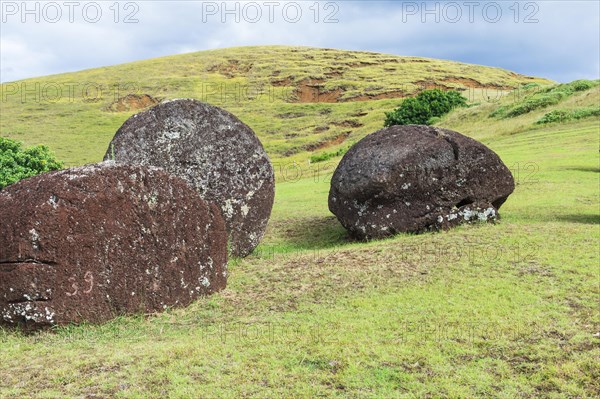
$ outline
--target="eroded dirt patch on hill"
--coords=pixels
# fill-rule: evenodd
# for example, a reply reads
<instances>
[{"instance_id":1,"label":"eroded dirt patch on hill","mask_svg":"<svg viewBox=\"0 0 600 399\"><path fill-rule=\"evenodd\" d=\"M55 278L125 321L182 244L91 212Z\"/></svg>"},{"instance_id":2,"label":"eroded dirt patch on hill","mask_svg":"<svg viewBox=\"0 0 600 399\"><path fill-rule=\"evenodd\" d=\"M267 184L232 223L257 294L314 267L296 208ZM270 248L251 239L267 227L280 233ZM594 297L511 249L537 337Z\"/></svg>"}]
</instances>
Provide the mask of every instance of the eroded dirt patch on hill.
<instances>
[{"instance_id":1,"label":"eroded dirt patch on hill","mask_svg":"<svg viewBox=\"0 0 600 399\"><path fill-rule=\"evenodd\" d=\"M307 151L314 151L324 149L333 146L341 144L348 138L352 131L345 131L330 139L309 144L304 147Z\"/></svg>"},{"instance_id":2,"label":"eroded dirt patch on hill","mask_svg":"<svg viewBox=\"0 0 600 399\"><path fill-rule=\"evenodd\" d=\"M217 64L211 66L206 69L207 72L214 72L219 73L225 76L230 79L247 73L253 68L253 63L245 63L234 59L233 59Z\"/></svg>"},{"instance_id":3,"label":"eroded dirt patch on hill","mask_svg":"<svg viewBox=\"0 0 600 399\"><path fill-rule=\"evenodd\" d=\"M437 82L432 80L420 80L413 83L419 87L416 92L415 94L417 94L425 90L439 89L442 90L450 90L455 89L451 87Z\"/></svg>"},{"instance_id":4,"label":"eroded dirt patch on hill","mask_svg":"<svg viewBox=\"0 0 600 399\"><path fill-rule=\"evenodd\" d=\"M154 97L147 94L129 94L125 96L118 99L114 102L107 106L106 111L113 112L124 112L128 111L141 110L158 104L160 100Z\"/></svg>"},{"instance_id":5,"label":"eroded dirt patch on hill","mask_svg":"<svg viewBox=\"0 0 600 399\"><path fill-rule=\"evenodd\" d=\"M358 121L354 120L342 120L344 121L340 121L332 122L333 125L340 127L354 128L358 128L364 126L363 124Z\"/></svg>"},{"instance_id":6,"label":"eroded dirt patch on hill","mask_svg":"<svg viewBox=\"0 0 600 399\"><path fill-rule=\"evenodd\" d=\"M380 93L368 93L356 95L351 97L342 98L346 90L340 87L328 90L325 89L325 79L303 79L298 84L293 92L293 96L290 98L290 102L301 103L332 103L349 102L366 101L395 98L403 98L409 96L404 90L395 89ZM288 86L292 83L288 81L280 81L282 85Z\"/></svg>"},{"instance_id":7,"label":"eroded dirt patch on hill","mask_svg":"<svg viewBox=\"0 0 600 399\"><path fill-rule=\"evenodd\" d=\"M332 103L339 102L340 97L345 91L341 88L337 88L329 90L325 89L325 79L315 79L307 78L300 81L293 93L292 102L307 103Z\"/></svg>"},{"instance_id":8,"label":"eroded dirt patch on hill","mask_svg":"<svg viewBox=\"0 0 600 399\"><path fill-rule=\"evenodd\" d=\"M376 94L364 94L355 96L348 98L342 100L342 102L348 102L367 101L385 99L400 98L404 98L410 96L405 91L401 90L394 90L390 91Z\"/></svg>"},{"instance_id":9,"label":"eroded dirt patch on hill","mask_svg":"<svg viewBox=\"0 0 600 399\"><path fill-rule=\"evenodd\" d=\"M471 78L459 77L451 77L449 76L441 79L442 82L449 83L459 84L466 87L471 88L486 89L507 90L511 90L515 87L506 85L494 84L484 84L476 80Z\"/></svg>"},{"instance_id":10,"label":"eroded dirt patch on hill","mask_svg":"<svg viewBox=\"0 0 600 399\"><path fill-rule=\"evenodd\" d=\"M272 86L277 87L283 87L292 86L293 84L293 77L287 77L283 78L273 79L270 82Z\"/></svg>"}]
</instances>

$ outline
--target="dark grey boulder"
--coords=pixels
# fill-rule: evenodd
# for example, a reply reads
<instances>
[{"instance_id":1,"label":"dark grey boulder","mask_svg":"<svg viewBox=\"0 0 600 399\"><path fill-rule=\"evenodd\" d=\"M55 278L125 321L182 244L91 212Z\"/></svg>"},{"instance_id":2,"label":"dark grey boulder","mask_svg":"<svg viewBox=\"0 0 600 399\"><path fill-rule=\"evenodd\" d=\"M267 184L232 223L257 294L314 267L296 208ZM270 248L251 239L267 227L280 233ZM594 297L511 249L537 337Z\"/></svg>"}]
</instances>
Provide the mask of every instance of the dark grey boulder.
<instances>
[{"instance_id":1,"label":"dark grey boulder","mask_svg":"<svg viewBox=\"0 0 600 399\"><path fill-rule=\"evenodd\" d=\"M156 166L184 179L200 193L201 197L220 206L227 226L231 255L246 256L258 245L265 232L274 200L274 175L271 163L261 143L252 130L232 114L220 108L192 99L179 99L164 102L129 118L117 132L110 144L104 159L112 159L117 162Z\"/></svg>"},{"instance_id":2,"label":"dark grey boulder","mask_svg":"<svg viewBox=\"0 0 600 399\"><path fill-rule=\"evenodd\" d=\"M329 196L329 208L353 237L360 239L382 238L401 232L419 233L430 230L445 229L464 222L496 220L499 216L498 210L514 189L514 180L509 170L495 153L479 142L450 130L427 126L409 125L385 128L369 135L354 145L344 156L333 175Z\"/></svg>"}]
</instances>

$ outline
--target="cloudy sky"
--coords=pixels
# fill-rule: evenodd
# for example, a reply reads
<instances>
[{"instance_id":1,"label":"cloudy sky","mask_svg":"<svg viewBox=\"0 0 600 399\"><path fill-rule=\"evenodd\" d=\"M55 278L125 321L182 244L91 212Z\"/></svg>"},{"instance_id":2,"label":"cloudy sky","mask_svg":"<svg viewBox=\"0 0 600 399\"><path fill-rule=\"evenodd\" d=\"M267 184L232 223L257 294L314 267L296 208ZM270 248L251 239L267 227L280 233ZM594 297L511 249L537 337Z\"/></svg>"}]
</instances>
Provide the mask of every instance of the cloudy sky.
<instances>
[{"instance_id":1,"label":"cloudy sky","mask_svg":"<svg viewBox=\"0 0 600 399\"><path fill-rule=\"evenodd\" d=\"M525 74L545 77L563 82L581 78L596 79L600 77L600 10L598 1L440 1L436 2L408 1L193 1L66 1L0 1L1 8L0 43L0 81L7 82L25 78L111 65L172 54L236 46L278 44L299 45L382 52L391 54L432 57L500 67Z\"/></svg>"}]
</instances>

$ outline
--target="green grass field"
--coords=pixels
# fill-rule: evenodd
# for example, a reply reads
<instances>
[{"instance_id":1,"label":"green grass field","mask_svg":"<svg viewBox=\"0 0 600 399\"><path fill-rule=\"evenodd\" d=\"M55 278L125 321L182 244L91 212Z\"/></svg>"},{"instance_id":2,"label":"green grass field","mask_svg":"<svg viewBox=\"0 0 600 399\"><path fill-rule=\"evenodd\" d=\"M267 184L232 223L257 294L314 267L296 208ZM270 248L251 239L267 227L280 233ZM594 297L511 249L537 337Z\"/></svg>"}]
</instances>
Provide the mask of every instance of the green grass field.
<instances>
[{"instance_id":1,"label":"green grass field","mask_svg":"<svg viewBox=\"0 0 600 399\"><path fill-rule=\"evenodd\" d=\"M323 139L306 132L326 123L335 131L352 130L347 140L330 148L334 150L383 126L384 112L398 105L399 99L318 103L221 104L256 130L275 164L277 176L276 199L266 238L251 257L230 260L228 288L185 309L172 309L162 314L121 318L102 325L67 326L29 336L0 328L0 398L141 398L379 398L526 398L579 399L600 397L600 253L599 174L600 121L597 117L544 125L534 123L552 109L571 110L600 105L599 86L571 95L560 103L510 119L491 116L496 109L523 100L508 92L498 101L474 97L471 107L454 111L438 123L474 138L496 151L513 172L518 186L501 209L500 223L464 226L445 232L416 235L402 234L390 239L365 243L352 242L326 206L330 175L341 157L309 165L307 158L316 151L288 151ZM115 129L131 114L100 111L106 105L85 103L34 105L8 101L2 103L1 135L20 139L29 144L48 144L65 162L76 164L100 160ZM199 71L230 58L250 59L281 48L257 48L193 54L149 61L157 66L156 75L184 87L197 71L190 60L204 60ZM500 70L432 60L442 72L432 77L463 76L489 83L496 82ZM117 79L147 65L143 62L83 72L88 79ZM325 70L331 52L300 48L295 54ZM291 62L278 64L279 76L293 75L301 80L307 67L292 58ZM271 76L274 66L255 61L244 76ZM367 65L359 73L377 78L384 74L383 66ZM344 52L360 60L389 56ZM360 127L335 126L348 118L360 121ZM43 79L78 80L75 74ZM426 69L414 81L438 72ZM391 84L381 76L382 87ZM292 118L272 117L292 113ZM357 95L349 89L344 95Z\"/></svg>"}]
</instances>

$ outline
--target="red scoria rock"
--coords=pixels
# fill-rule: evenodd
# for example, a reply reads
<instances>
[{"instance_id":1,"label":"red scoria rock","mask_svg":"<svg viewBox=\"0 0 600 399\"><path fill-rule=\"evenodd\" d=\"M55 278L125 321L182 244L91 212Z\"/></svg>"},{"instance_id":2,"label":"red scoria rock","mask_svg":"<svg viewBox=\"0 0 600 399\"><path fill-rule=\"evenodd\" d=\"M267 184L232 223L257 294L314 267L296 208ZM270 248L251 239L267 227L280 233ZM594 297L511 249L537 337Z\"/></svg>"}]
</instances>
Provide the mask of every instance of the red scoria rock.
<instances>
[{"instance_id":1,"label":"red scoria rock","mask_svg":"<svg viewBox=\"0 0 600 399\"><path fill-rule=\"evenodd\" d=\"M23 325L27 328L74 322L103 322L116 316L142 312L155 312L171 306L185 306L200 296L221 290L226 286L227 236L220 208L204 200L183 180L157 168L127 165L106 162L36 176L11 185L0 191L0 324Z\"/></svg>"}]
</instances>

